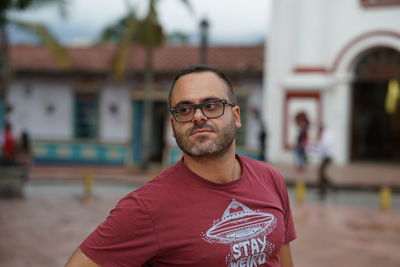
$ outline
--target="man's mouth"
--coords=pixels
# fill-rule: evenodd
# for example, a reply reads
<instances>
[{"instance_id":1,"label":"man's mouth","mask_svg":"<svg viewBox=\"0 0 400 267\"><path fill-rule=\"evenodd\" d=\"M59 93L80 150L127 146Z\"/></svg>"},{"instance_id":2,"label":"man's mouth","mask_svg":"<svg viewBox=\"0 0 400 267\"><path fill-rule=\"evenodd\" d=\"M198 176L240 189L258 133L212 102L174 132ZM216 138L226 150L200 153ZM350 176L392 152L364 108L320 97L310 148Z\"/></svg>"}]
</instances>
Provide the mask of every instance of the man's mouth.
<instances>
[{"instance_id":1,"label":"man's mouth","mask_svg":"<svg viewBox=\"0 0 400 267\"><path fill-rule=\"evenodd\" d=\"M207 127L201 126L203 127L193 127L196 129L192 129L190 132L190 135L195 135L199 134L206 133L214 132L212 128L211 127Z\"/></svg>"},{"instance_id":2,"label":"man's mouth","mask_svg":"<svg viewBox=\"0 0 400 267\"><path fill-rule=\"evenodd\" d=\"M205 130L198 130L191 132L191 135L195 135L200 134L213 132L211 130L207 130L203 129Z\"/></svg>"}]
</instances>

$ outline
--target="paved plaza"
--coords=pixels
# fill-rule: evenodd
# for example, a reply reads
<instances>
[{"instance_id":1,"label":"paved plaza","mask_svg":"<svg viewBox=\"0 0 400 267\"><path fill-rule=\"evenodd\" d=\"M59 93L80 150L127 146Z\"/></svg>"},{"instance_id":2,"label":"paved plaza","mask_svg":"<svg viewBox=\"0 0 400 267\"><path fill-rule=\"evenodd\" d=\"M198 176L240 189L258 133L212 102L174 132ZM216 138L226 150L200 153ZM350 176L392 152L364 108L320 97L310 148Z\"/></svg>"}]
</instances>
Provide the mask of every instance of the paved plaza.
<instances>
[{"instance_id":1,"label":"paved plaza","mask_svg":"<svg viewBox=\"0 0 400 267\"><path fill-rule=\"evenodd\" d=\"M21 199L0 199L0 266L15 267L46 267L63 266L73 251L90 231L107 216L109 210L117 203L118 199L138 186L131 183L97 181L93 189L93 198L84 202L82 183L78 181L63 181L35 180L28 183L25 189L25 197ZM379 210L378 198L373 192L365 193L361 192L331 193L323 204L319 202L310 189L305 204L298 205L294 202L293 189L290 190L298 237L292 244L293 257L297 267L329 267L338 266L365 267L374 266L396 267L400 266L400 194L393 195L393 208L386 213Z\"/></svg>"}]
</instances>

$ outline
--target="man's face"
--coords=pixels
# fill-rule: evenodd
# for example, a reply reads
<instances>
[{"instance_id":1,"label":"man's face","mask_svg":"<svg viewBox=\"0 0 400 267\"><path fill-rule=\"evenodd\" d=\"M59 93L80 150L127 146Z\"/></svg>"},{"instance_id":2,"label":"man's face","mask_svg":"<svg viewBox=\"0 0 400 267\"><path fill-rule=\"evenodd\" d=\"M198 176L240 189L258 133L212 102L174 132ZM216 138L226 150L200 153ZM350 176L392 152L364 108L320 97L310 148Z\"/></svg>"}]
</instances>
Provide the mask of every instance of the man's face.
<instances>
[{"instance_id":1,"label":"man's face","mask_svg":"<svg viewBox=\"0 0 400 267\"><path fill-rule=\"evenodd\" d=\"M175 138L182 151L190 156L200 158L207 158L214 157L225 154L231 146L234 140L237 128L241 127L240 116L240 110L238 106L232 107L229 105L225 105L225 112L221 117L213 119L209 119L202 113L200 109L196 109L192 120L188 122L182 123L177 122L171 116L171 122ZM228 99L228 89L226 84L215 74L211 72L202 72L184 75L176 82L172 93L171 102L171 106L175 106L185 104L199 104L209 100L222 99Z\"/></svg>"}]
</instances>

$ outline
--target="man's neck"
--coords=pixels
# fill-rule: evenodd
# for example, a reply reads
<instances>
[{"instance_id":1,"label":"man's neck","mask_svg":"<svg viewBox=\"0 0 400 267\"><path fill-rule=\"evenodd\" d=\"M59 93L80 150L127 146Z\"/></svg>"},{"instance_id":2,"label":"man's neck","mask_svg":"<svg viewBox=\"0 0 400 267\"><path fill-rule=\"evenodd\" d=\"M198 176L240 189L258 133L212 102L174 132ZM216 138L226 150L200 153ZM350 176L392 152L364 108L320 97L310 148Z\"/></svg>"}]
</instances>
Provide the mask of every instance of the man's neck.
<instances>
[{"instance_id":1,"label":"man's neck","mask_svg":"<svg viewBox=\"0 0 400 267\"><path fill-rule=\"evenodd\" d=\"M219 157L207 158L200 159L192 157L186 154L184 156L184 163L188 168L201 177L207 180L217 183L225 183L233 181L239 179L241 175L241 167L239 162L236 158L235 151L235 145L232 145L228 152L223 155Z\"/></svg>"}]
</instances>

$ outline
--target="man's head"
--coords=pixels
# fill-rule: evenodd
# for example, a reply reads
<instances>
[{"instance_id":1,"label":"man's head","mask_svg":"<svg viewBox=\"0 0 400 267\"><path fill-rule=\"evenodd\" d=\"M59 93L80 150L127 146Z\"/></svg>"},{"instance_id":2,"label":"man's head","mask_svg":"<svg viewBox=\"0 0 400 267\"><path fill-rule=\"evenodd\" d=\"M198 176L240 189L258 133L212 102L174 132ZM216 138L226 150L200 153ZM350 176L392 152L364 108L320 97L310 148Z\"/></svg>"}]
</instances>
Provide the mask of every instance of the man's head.
<instances>
[{"instance_id":1,"label":"man's head","mask_svg":"<svg viewBox=\"0 0 400 267\"><path fill-rule=\"evenodd\" d=\"M172 83L169 94L169 104L171 108L171 100L173 92L173 89L176 83L182 76L194 73L211 72L215 74L226 84L226 88L228 91L228 100L234 105L236 105L236 98L233 87L230 81L223 72L218 69L215 68L207 65L197 64L199 65L192 65L181 70L175 77Z\"/></svg>"},{"instance_id":2,"label":"man's head","mask_svg":"<svg viewBox=\"0 0 400 267\"><path fill-rule=\"evenodd\" d=\"M170 91L169 100L173 117L171 117L171 123L177 143L184 153L192 157L199 158L210 158L223 155L230 150L234 148L234 140L237 128L241 127L240 116L240 109L236 104L235 96L230 82L222 72L212 67L201 65L195 65L187 68L181 71L174 80Z\"/></svg>"}]
</instances>

